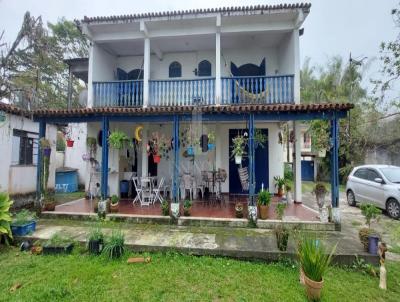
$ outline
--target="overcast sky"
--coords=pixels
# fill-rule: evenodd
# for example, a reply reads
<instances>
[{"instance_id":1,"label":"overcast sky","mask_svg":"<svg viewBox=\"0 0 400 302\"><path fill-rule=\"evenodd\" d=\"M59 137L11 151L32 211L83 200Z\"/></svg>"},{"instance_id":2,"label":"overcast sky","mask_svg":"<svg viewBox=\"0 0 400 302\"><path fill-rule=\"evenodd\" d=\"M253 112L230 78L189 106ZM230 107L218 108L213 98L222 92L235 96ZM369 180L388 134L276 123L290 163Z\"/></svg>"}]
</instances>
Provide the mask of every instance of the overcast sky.
<instances>
[{"instance_id":1,"label":"overcast sky","mask_svg":"<svg viewBox=\"0 0 400 302\"><path fill-rule=\"evenodd\" d=\"M348 58L350 51L357 58L367 57L371 59L377 56L380 42L395 39L397 31L394 26L390 11L398 4L398 0L313 0L310 14L304 23L305 33L301 38L300 46L301 58L310 57L313 63L324 64L329 56L340 55ZM97 16L146 12L187 9L261 4L292 3L297 1L276 1L219 0L134 0L97 0L93 1L83 0L0 0L0 30L5 28L7 40L11 40L16 34L21 24L24 12L28 10L35 16L41 15L45 21L55 22L64 15L67 19L81 19L85 16ZM370 77L377 68L373 68L367 73Z\"/></svg>"}]
</instances>

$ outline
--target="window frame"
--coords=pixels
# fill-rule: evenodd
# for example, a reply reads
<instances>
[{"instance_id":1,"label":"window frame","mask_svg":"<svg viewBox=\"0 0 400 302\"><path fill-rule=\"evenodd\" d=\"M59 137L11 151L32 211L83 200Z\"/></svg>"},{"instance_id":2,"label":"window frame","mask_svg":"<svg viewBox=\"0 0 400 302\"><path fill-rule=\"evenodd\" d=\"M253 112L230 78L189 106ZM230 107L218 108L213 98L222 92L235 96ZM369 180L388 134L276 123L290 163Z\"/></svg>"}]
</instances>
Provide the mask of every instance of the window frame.
<instances>
[{"instance_id":1,"label":"window frame","mask_svg":"<svg viewBox=\"0 0 400 302\"><path fill-rule=\"evenodd\" d=\"M169 64L169 78L181 78L182 76L182 65L181 63L177 61L174 61Z\"/></svg>"},{"instance_id":2,"label":"window frame","mask_svg":"<svg viewBox=\"0 0 400 302\"><path fill-rule=\"evenodd\" d=\"M19 139L18 146L18 150L13 149L16 147L14 143L12 145L12 153L18 152L18 163L12 159L11 162L11 166L37 166L37 156L39 148L38 149L39 141L39 133L33 132L17 129L14 128L12 134L13 138L15 137Z\"/></svg>"},{"instance_id":3,"label":"window frame","mask_svg":"<svg viewBox=\"0 0 400 302\"><path fill-rule=\"evenodd\" d=\"M212 65L210 61L206 59L204 59L198 63L197 70L197 75L200 77L211 77L212 75ZM203 69L203 75L202 73L202 69L199 67L203 66L203 68L206 68L206 67L202 65L207 64L207 68L205 71L207 71L207 75L206 72L205 74ZM209 67L209 71L208 69Z\"/></svg>"},{"instance_id":4,"label":"window frame","mask_svg":"<svg viewBox=\"0 0 400 302\"><path fill-rule=\"evenodd\" d=\"M359 179L366 180L368 180L368 169L366 168L361 168L357 169L354 173L353 176ZM355 174L360 173L363 172L365 173L365 178L363 177L358 176Z\"/></svg>"}]
</instances>

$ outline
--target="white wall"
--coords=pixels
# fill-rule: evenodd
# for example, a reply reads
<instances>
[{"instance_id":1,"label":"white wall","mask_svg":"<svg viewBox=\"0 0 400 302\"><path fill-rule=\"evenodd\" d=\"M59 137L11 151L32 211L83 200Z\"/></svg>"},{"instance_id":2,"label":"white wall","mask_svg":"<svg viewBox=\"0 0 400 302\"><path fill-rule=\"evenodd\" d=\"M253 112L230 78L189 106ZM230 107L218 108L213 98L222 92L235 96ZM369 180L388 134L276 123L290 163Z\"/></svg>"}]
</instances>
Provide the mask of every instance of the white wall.
<instances>
[{"instance_id":1,"label":"white wall","mask_svg":"<svg viewBox=\"0 0 400 302\"><path fill-rule=\"evenodd\" d=\"M115 79L116 65L116 57L111 54L105 50L100 46L98 44L94 44L92 53L93 57L93 62L94 62L92 71L93 75L92 80L95 81L110 81Z\"/></svg>"},{"instance_id":2,"label":"white wall","mask_svg":"<svg viewBox=\"0 0 400 302\"><path fill-rule=\"evenodd\" d=\"M39 124L32 121L32 120L19 116L7 114L7 122L0 127L0 152L1 158L0 181L0 190L5 191L11 194L24 194L31 193L36 191L36 173L37 169L36 165L28 165L24 166L20 165L11 165L13 152L12 147L12 143L13 129L15 129L37 133L39 132ZM47 125L46 132L46 137L50 140L52 147L52 151L50 159L50 165L49 170L50 172L48 184L49 188L54 188L55 182L56 153L55 151L57 130L55 126Z\"/></svg>"}]
</instances>

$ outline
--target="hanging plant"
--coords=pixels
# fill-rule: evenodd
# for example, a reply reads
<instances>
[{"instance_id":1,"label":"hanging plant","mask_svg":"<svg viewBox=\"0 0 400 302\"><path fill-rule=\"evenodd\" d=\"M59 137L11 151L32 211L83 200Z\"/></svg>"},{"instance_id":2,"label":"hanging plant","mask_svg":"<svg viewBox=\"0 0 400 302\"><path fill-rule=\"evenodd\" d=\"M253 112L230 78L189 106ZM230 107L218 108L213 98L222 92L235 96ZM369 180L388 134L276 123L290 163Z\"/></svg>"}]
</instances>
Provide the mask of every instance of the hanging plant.
<instances>
[{"instance_id":1,"label":"hanging plant","mask_svg":"<svg viewBox=\"0 0 400 302\"><path fill-rule=\"evenodd\" d=\"M180 142L183 148L186 148L186 151L185 151L188 156L194 156L195 152L195 149L200 146L200 138L196 136L196 134L192 127L189 127L182 130L180 137Z\"/></svg>"},{"instance_id":2,"label":"hanging plant","mask_svg":"<svg viewBox=\"0 0 400 302\"><path fill-rule=\"evenodd\" d=\"M50 142L49 140L45 138L41 138L39 142L44 157L50 157L51 153L51 147Z\"/></svg>"},{"instance_id":3,"label":"hanging plant","mask_svg":"<svg viewBox=\"0 0 400 302\"><path fill-rule=\"evenodd\" d=\"M215 147L216 138L215 133L214 131L210 131L212 132L208 133L208 148L209 150L213 150Z\"/></svg>"},{"instance_id":4,"label":"hanging plant","mask_svg":"<svg viewBox=\"0 0 400 302\"><path fill-rule=\"evenodd\" d=\"M115 149L119 150L125 147L130 146L131 148L132 144L132 143L128 136L123 132L118 130L114 130L109 136L108 141L111 147Z\"/></svg>"},{"instance_id":5,"label":"hanging plant","mask_svg":"<svg viewBox=\"0 0 400 302\"><path fill-rule=\"evenodd\" d=\"M97 141L95 137L87 137L86 143L88 148L89 148L89 150L90 154L95 155L96 155L97 149Z\"/></svg>"},{"instance_id":6,"label":"hanging plant","mask_svg":"<svg viewBox=\"0 0 400 302\"><path fill-rule=\"evenodd\" d=\"M264 148L266 143L268 139L268 136L261 130L263 129L256 129L255 132L254 140L255 142L255 146L256 148L260 146L262 148Z\"/></svg>"},{"instance_id":7,"label":"hanging plant","mask_svg":"<svg viewBox=\"0 0 400 302\"><path fill-rule=\"evenodd\" d=\"M231 154L231 156L235 158L236 165L237 164L241 164L242 160L242 157L246 154L245 149L246 144L248 139L242 135L238 135L232 139L233 144Z\"/></svg>"}]
</instances>

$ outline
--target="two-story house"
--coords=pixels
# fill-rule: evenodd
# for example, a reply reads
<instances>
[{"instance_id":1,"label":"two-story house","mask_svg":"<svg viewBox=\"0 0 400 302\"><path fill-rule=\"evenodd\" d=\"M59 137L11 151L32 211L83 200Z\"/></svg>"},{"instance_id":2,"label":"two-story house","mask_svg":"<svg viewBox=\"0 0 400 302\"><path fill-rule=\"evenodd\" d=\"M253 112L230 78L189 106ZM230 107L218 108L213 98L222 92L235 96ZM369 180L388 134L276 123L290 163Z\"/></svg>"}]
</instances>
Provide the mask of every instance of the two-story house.
<instances>
[{"instance_id":1,"label":"two-story house","mask_svg":"<svg viewBox=\"0 0 400 302\"><path fill-rule=\"evenodd\" d=\"M236 194L248 196L248 205L255 206L255 194L262 188L275 192L275 176L283 177L283 148L280 138L281 124L293 120L295 134L294 167L295 175L294 200L301 203L300 126L301 120L328 119L332 121L333 145L332 169L333 203L337 208L337 143L338 119L346 116L351 104L300 104L300 61L299 44L303 31L301 27L310 10L311 4L288 4L208 9L86 18L76 23L91 41L88 69L88 95L86 108L65 110L38 110L34 116L40 123L86 123L88 136L97 140L96 158L101 168L96 171L103 197L120 193L120 180L130 180L131 176L163 178L172 191L172 201L177 202L190 192L190 196L218 191L230 197ZM110 147L109 137L117 130L125 133L131 142L118 149ZM237 149L243 151L242 159L235 158Z\"/></svg>"}]
</instances>

